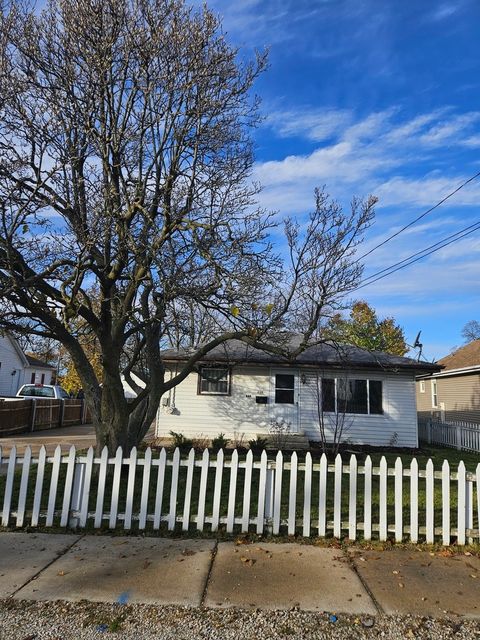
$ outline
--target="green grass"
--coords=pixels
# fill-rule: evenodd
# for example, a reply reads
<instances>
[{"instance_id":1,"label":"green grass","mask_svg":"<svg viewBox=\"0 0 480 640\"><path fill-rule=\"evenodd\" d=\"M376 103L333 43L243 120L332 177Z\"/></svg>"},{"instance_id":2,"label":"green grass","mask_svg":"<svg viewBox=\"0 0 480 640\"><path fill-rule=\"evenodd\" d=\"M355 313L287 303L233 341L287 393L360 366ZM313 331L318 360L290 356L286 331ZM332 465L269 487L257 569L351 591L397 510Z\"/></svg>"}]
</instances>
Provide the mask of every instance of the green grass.
<instances>
[{"instance_id":1,"label":"green grass","mask_svg":"<svg viewBox=\"0 0 480 640\"><path fill-rule=\"evenodd\" d=\"M430 458L436 471L440 471L444 458L449 461L452 472L456 471L458 463L463 459L469 472L474 472L480 459L480 455L437 447L428 447L414 453L422 471ZM303 516L304 488L304 472L299 470L297 482L296 504L297 532L301 532L301 521ZM176 515L182 517L186 490L187 467L180 466L176 507ZM318 517L319 487L319 471L314 469L312 480L311 517L313 527ZM284 469L282 483L281 520L288 519L290 470ZM220 512L221 518L227 515L230 475L230 468L223 468ZM435 526L442 526L442 502L441 481L436 478L434 486L434 512ZM195 466L192 487L190 516L196 516L199 504L200 468ZM212 515L216 469L212 468L208 474L205 515ZM259 469L254 469L252 477L250 517L256 517L258 506ZM148 514L154 514L156 501L157 467L151 469L148 497ZM243 506L244 469L238 469L235 516L241 518ZM394 478L389 475L387 483L387 519L390 526L394 521ZM372 522L379 523L379 477L374 475L372 482ZM172 466L166 468L163 496L162 516L170 511L170 498ZM134 515L139 513L142 489L143 467L138 467L136 472L133 511ZM420 477L419 482L419 526L425 526L426 493L425 478ZM46 464L43 486L41 510L44 514L47 508L52 468L52 464ZM124 467L120 484L118 514L125 512L128 475L128 467ZM364 475L359 474L357 481L357 522L363 522ZM349 476L345 473L342 478L342 521L348 521ZM403 523L409 525L410 513L409 478L405 477L403 483ZM393 468L398 452L369 451L374 467L378 467L382 454L386 457L389 468ZM333 520L333 474L329 473L327 480L327 522ZM32 509L36 478L36 466L32 466L29 477L27 496L27 513ZM456 527L457 515L457 500L456 483L452 480L450 489L451 519L452 527ZM107 476L103 512L110 512L113 478L112 468ZM66 469L62 463L55 506L56 510L61 510ZM11 510L16 511L21 479L21 468L15 472ZM93 475L89 501L89 511L94 512L96 506L98 477ZM0 479L0 511L2 508L6 477L2 475ZM404 468L410 465L412 454L400 452ZM367 453L360 451L356 454L359 467L363 465ZM304 464L305 454L299 454L299 465ZM343 455L344 465L348 465L350 455ZM132 531L138 530L138 524L134 519L132 523ZM196 530L196 523L190 522L190 533ZM319 454L313 456L314 465L319 463ZM86 527L93 532L93 518ZM285 455L284 462L288 463L291 456ZM147 529L151 529L152 522L147 520ZM123 523L119 520L118 527L123 531ZM275 453L270 453L269 459L275 459ZM475 515L474 528L479 526ZM224 460L229 461L230 456L227 452ZM104 528L108 528L108 522L103 521ZM476 488L474 494L474 505L476 505ZM280 533L287 533L285 525ZM158 452L154 452L154 459L158 457ZM27 514L25 524L30 522ZM13 517L10 524L16 525ZM177 523L177 528L181 529L181 523ZM162 531L167 523L162 523ZM244 454L239 460L245 460ZM211 527L207 523L206 531ZM215 453L210 457L215 460ZM200 461L200 454L195 458ZM55 524L60 522L56 517Z\"/></svg>"}]
</instances>

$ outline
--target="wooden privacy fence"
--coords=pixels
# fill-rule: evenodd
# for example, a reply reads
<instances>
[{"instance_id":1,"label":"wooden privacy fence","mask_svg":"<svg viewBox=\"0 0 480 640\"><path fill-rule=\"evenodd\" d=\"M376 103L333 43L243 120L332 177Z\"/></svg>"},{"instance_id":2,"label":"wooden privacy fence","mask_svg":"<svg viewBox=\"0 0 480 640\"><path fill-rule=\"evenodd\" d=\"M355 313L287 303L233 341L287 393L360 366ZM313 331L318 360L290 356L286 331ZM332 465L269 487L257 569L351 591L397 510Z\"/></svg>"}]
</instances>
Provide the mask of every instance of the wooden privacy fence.
<instances>
[{"instance_id":1,"label":"wooden privacy fence","mask_svg":"<svg viewBox=\"0 0 480 640\"><path fill-rule=\"evenodd\" d=\"M480 453L480 425L466 422L454 421L456 422L444 422L432 419L419 420L418 426L419 440L431 444L437 444L462 450Z\"/></svg>"},{"instance_id":2,"label":"wooden privacy fence","mask_svg":"<svg viewBox=\"0 0 480 640\"><path fill-rule=\"evenodd\" d=\"M73 445L65 457L57 447L53 457L47 457L44 447L35 459L28 447L21 458L13 447L8 457L0 460L0 493L3 526L62 526L100 528L191 530L216 532L223 525L228 533L241 532L301 534L305 536L328 536L386 540L390 533L398 543L403 540L433 542L440 539L446 546L455 540L460 545L479 540L480 491L480 463L474 473L467 472L463 462L453 471L446 460L441 469L435 470L431 459L422 470L414 457L407 467L398 459L392 468L383 456L377 467L368 456L361 467L354 455L346 462L338 455L332 465L324 455L315 462L309 452L301 461L295 452L287 458L280 452L270 461L265 451L256 461L250 451L241 459L236 450L228 459L221 450L216 456L205 450L200 458L193 450L183 459L178 449L170 456L164 448L155 455L149 447L141 457L133 448L129 457L123 457L121 448L112 459L105 448L100 457L95 457L91 447L86 455L78 455Z\"/></svg>"},{"instance_id":3,"label":"wooden privacy fence","mask_svg":"<svg viewBox=\"0 0 480 640\"><path fill-rule=\"evenodd\" d=\"M80 399L65 399L29 398L27 399L0 399L0 437L10 436L32 431L55 428L77 424L83 424L89 421L84 400Z\"/></svg>"}]
</instances>

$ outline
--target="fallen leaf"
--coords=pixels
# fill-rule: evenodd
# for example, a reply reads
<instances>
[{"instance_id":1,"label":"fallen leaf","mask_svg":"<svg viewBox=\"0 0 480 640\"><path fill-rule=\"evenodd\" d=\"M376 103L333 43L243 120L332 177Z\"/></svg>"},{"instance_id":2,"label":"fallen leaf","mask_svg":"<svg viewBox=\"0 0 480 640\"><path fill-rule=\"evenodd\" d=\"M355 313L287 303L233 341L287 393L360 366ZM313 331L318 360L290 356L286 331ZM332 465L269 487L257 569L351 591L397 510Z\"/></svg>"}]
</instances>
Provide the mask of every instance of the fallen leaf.
<instances>
[{"instance_id":1,"label":"fallen leaf","mask_svg":"<svg viewBox=\"0 0 480 640\"><path fill-rule=\"evenodd\" d=\"M256 560L251 558L247 558L243 556L241 558L241 562L248 566L252 566L255 564Z\"/></svg>"},{"instance_id":2,"label":"fallen leaf","mask_svg":"<svg viewBox=\"0 0 480 640\"><path fill-rule=\"evenodd\" d=\"M399 571L398 570L394 570L391 572L395 575L398 575L399 573Z\"/></svg>"},{"instance_id":3,"label":"fallen leaf","mask_svg":"<svg viewBox=\"0 0 480 640\"><path fill-rule=\"evenodd\" d=\"M196 554L197 553L193 550L189 549L185 549L182 551L182 555L185 556L192 556Z\"/></svg>"},{"instance_id":4,"label":"fallen leaf","mask_svg":"<svg viewBox=\"0 0 480 640\"><path fill-rule=\"evenodd\" d=\"M146 569L152 564L151 561L145 560L144 564L143 565L143 569Z\"/></svg>"},{"instance_id":5,"label":"fallen leaf","mask_svg":"<svg viewBox=\"0 0 480 640\"><path fill-rule=\"evenodd\" d=\"M60 576L64 576L65 574L66 573L62 570L58 571L57 575Z\"/></svg>"},{"instance_id":6,"label":"fallen leaf","mask_svg":"<svg viewBox=\"0 0 480 640\"><path fill-rule=\"evenodd\" d=\"M400 588L404 588L404 584L401 582L399 582L398 585Z\"/></svg>"},{"instance_id":7,"label":"fallen leaf","mask_svg":"<svg viewBox=\"0 0 480 640\"><path fill-rule=\"evenodd\" d=\"M475 574L470 574L470 576L471 578L476 579L478 576Z\"/></svg>"}]
</instances>

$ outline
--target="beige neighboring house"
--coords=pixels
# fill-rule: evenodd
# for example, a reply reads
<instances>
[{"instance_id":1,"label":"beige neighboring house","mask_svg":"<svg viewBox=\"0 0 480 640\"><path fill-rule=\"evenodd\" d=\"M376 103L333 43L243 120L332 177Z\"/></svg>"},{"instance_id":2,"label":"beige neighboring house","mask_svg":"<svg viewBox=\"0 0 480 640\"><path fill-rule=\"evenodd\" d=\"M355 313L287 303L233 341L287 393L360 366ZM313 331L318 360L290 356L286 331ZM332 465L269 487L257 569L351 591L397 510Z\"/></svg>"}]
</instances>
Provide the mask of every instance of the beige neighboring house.
<instances>
[{"instance_id":1,"label":"beige neighboring house","mask_svg":"<svg viewBox=\"0 0 480 640\"><path fill-rule=\"evenodd\" d=\"M417 377L416 387L417 407L419 418L434 417L443 421L462 421L480 424L480 340L475 340L460 348L451 354L439 360L438 363L444 367L442 371L425 376Z\"/></svg>"}]
</instances>

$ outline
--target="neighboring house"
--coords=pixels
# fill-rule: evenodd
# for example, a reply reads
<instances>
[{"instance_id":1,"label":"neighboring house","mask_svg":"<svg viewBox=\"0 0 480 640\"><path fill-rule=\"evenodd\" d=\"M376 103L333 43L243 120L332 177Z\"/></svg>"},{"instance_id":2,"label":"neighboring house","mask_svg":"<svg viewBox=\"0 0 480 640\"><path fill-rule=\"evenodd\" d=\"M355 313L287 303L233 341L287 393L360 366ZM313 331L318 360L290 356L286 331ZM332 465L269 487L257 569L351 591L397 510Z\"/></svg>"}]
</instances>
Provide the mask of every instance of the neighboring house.
<instances>
[{"instance_id":1,"label":"neighboring house","mask_svg":"<svg viewBox=\"0 0 480 640\"><path fill-rule=\"evenodd\" d=\"M433 417L446 421L464 421L476 423L480 423L480 340L475 340L462 347L451 354L439 360L438 364L444 366L441 371L417 378L417 405L420 418Z\"/></svg>"},{"instance_id":2,"label":"neighboring house","mask_svg":"<svg viewBox=\"0 0 480 640\"><path fill-rule=\"evenodd\" d=\"M415 393L415 375L438 372L439 366L377 352L370 352L351 346L335 347L331 345L311 346L293 362L247 346L240 341L232 340L210 352L188 377L163 397L157 418L156 431L158 437L166 436L170 430L192 437L213 437L222 432L229 438L243 434L248 438L268 434L272 422L284 420L289 423L292 432L302 433L312 440L319 439L319 416L323 415L329 439L337 417L336 409L346 405L343 440L371 445L414 447L418 445ZM175 374L193 352L169 350L163 353L167 379Z\"/></svg>"},{"instance_id":3,"label":"neighboring house","mask_svg":"<svg viewBox=\"0 0 480 640\"><path fill-rule=\"evenodd\" d=\"M124 391L125 398L133 398L137 397L137 393L128 383L122 373L121 378ZM131 372L131 377L134 382L141 388L145 388L145 382L135 373Z\"/></svg>"},{"instance_id":4,"label":"neighboring house","mask_svg":"<svg viewBox=\"0 0 480 640\"><path fill-rule=\"evenodd\" d=\"M55 373L55 368L41 361L34 357L24 353L16 339L10 333L4 333L0 335L0 396L14 396L18 390L23 384L30 383L34 383L51 384Z\"/></svg>"}]
</instances>

